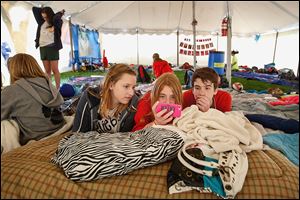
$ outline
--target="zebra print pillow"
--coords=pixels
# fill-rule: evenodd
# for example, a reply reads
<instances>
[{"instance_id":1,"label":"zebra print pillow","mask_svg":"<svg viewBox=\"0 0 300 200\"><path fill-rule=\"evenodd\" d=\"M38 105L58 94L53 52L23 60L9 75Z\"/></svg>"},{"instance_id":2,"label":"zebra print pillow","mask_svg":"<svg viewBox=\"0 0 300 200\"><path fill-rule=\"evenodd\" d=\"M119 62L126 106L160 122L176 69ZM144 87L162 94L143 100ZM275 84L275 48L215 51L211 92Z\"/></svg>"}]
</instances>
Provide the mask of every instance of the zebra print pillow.
<instances>
[{"instance_id":1,"label":"zebra print pillow","mask_svg":"<svg viewBox=\"0 0 300 200\"><path fill-rule=\"evenodd\" d=\"M174 131L162 128L156 128L151 127L134 132L118 133L109 134L111 133L99 134L98 132L94 131L83 133L74 133L65 137L61 140L55 153L51 160L55 164L61 167L67 177L72 180L77 181L87 181L99 179L106 177L125 174L135 169L151 166L168 160L176 157L178 151L182 146L184 142L180 134Z\"/></svg>"}]
</instances>

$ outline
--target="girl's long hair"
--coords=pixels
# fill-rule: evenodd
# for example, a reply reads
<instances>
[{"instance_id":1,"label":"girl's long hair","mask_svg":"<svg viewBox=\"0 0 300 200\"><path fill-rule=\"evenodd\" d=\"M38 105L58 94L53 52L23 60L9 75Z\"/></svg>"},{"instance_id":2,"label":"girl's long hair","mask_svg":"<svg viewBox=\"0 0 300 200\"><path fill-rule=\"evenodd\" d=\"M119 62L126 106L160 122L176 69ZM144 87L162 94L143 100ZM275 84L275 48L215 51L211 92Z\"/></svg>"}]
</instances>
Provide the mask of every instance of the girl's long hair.
<instances>
[{"instance_id":1,"label":"girl's long hair","mask_svg":"<svg viewBox=\"0 0 300 200\"><path fill-rule=\"evenodd\" d=\"M173 73L164 73L157 79L154 85L150 95L151 103L151 108L158 100L161 92L165 86L166 86L170 87L175 97L175 103L181 105L182 105L183 100L182 93L182 89L181 84L177 76ZM152 108L151 111L147 114L140 120L143 122L147 121L146 120L150 122L150 121L154 120L154 116L152 112Z\"/></svg>"},{"instance_id":2,"label":"girl's long hair","mask_svg":"<svg viewBox=\"0 0 300 200\"><path fill-rule=\"evenodd\" d=\"M48 80L48 77L43 71L33 56L23 53L18 53L9 59L8 66L8 67L10 74L10 81L12 85L15 81L16 81L22 78L29 78L42 77Z\"/></svg>"},{"instance_id":3,"label":"girl's long hair","mask_svg":"<svg viewBox=\"0 0 300 200\"><path fill-rule=\"evenodd\" d=\"M43 9L42 7L41 13L45 13L47 15L47 19L46 20L49 25L47 28L52 27L53 25L53 18L55 14L51 7L44 7Z\"/></svg>"},{"instance_id":4,"label":"girl's long hair","mask_svg":"<svg viewBox=\"0 0 300 200\"><path fill-rule=\"evenodd\" d=\"M112 105L112 96L110 88L111 84L115 84L117 82L121 79L122 75L127 74L136 76L136 72L126 64L116 64L110 68L105 78L103 85L99 87L101 87L100 97L101 101L98 111L101 116L105 118L109 118L108 114L111 109ZM116 112L114 112L114 117L117 117L122 111L128 107L129 102L127 105L121 104L117 105Z\"/></svg>"}]
</instances>

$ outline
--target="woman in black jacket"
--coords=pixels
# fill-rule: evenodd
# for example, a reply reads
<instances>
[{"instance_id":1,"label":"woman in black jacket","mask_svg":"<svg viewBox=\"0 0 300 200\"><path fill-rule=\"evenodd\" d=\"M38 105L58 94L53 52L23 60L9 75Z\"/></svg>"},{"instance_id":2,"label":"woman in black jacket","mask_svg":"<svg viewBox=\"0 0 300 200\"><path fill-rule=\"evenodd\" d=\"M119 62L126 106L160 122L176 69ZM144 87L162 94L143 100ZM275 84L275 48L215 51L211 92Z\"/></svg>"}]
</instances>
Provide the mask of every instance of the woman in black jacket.
<instances>
[{"instance_id":1,"label":"woman in black jacket","mask_svg":"<svg viewBox=\"0 0 300 200\"><path fill-rule=\"evenodd\" d=\"M58 67L59 54L59 50L62 49L61 34L61 30L63 22L61 18L64 14L65 10L63 10L54 14L52 8L48 7L39 8L34 6L32 9L33 13L38 25L35 42L36 42L36 48L40 47L40 54L45 70L51 80L51 70L53 73L55 78L56 88L58 89L60 86L60 73Z\"/></svg>"},{"instance_id":2,"label":"woman in black jacket","mask_svg":"<svg viewBox=\"0 0 300 200\"><path fill-rule=\"evenodd\" d=\"M72 131L75 132L82 132L97 131L100 133L130 132L135 124L134 119L138 98L135 92L136 80L136 72L130 66L123 64L117 64L110 68L106 76L103 84L98 87L94 88L91 87L85 90L78 103L73 126Z\"/></svg>"}]
</instances>

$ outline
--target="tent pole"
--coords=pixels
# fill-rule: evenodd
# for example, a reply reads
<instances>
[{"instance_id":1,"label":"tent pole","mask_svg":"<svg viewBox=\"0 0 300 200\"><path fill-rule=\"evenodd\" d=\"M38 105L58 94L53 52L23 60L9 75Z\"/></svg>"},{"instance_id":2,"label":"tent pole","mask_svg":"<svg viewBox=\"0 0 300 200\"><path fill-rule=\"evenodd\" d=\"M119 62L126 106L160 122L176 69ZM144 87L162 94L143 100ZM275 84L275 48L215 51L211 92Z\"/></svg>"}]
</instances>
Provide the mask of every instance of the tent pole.
<instances>
[{"instance_id":1,"label":"tent pole","mask_svg":"<svg viewBox=\"0 0 300 200\"><path fill-rule=\"evenodd\" d=\"M193 27L193 47L194 63L194 67L196 70L196 62L197 64L196 57L196 28L197 22L195 18L195 1L192 2L193 4L192 3L193 7L193 19L192 23Z\"/></svg>"},{"instance_id":2,"label":"tent pole","mask_svg":"<svg viewBox=\"0 0 300 200\"><path fill-rule=\"evenodd\" d=\"M179 31L177 28L177 66L179 66Z\"/></svg>"},{"instance_id":3,"label":"tent pole","mask_svg":"<svg viewBox=\"0 0 300 200\"><path fill-rule=\"evenodd\" d=\"M72 30L71 15L69 18L69 25L70 39L71 53L72 71L74 72L76 71L74 65L75 63L73 62L74 60L73 44L72 35Z\"/></svg>"},{"instance_id":4,"label":"tent pole","mask_svg":"<svg viewBox=\"0 0 300 200\"><path fill-rule=\"evenodd\" d=\"M231 88L231 44L232 40L231 42L232 37L231 28L231 18L232 17L228 16L228 18L227 22L228 20L227 27L228 25L227 32L228 30L227 35L227 62L226 77L228 81L229 85L229 88Z\"/></svg>"},{"instance_id":5,"label":"tent pole","mask_svg":"<svg viewBox=\"0 0 300 200\"><path fill-rule=\"evenodd\" d=\"M297 74L297 78L299 78L299 62L298 60L298 65Z\"/></svg>"},{"instance_id":6,"label":"tent pole","mask_svg":"<svg viewBox=\"0 0 300 200\"><path fill-rule=\"evenodd\" d=\"M136 31L137 35L137 66L139 66L139 43L138 32L139 32L137 27Z\"/></svg>"},{"instance_id":7,"label":"tent pole","mask_svg":"<svg viewBox=\"0 0 300 200\"><path fill-rule=\"evenodd\" d=\"M273 56L273 61L272 61L274 64L276 51L278 36L279 34L278 30L276 33L275 44Z\"/></svg>"},{"instance_id":8,"label":"tent pole","mask_svg":"<svg viewBox=\"0 0 300 200\"><path fill-rule=\"evenodd\" d=\"M227 87L231 88L231 47L232 31L232 20L229 13L229 4L227 0L227 62L226 77L229 84L229 86Z\"/></svg>"},{"instance_id":9,"label":"tent pole","mask_svg":"<svg viewBox=\"0 0 300 200\"><path fill-rule=\"evenodd\" d=\"M218 50L218 43L219 37L219 33L217 31L217 52Z\"/></svg>"}]
</instances>

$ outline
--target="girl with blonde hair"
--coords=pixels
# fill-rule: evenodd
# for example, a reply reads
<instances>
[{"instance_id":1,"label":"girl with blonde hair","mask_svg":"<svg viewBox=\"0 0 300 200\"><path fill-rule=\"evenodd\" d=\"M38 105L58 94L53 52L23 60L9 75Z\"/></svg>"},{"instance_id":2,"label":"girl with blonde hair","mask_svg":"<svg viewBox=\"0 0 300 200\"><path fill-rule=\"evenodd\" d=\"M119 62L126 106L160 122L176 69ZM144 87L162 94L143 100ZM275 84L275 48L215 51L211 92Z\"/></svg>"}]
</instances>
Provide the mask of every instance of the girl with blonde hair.
<instances>
[{"instance_id":1,"label":"girl with blonde hair","mask_svg":"<svg viewBox=\"0 0 300 200\"><path fill-rule=\"evenodd\" d=\"M159 77L155 82L153 89L145 94L139 101L137 108L137 112L134 119L135 119L136 126L131 130L135 131L157 124L158 125L165 125L169 123L173 120L173 111L167 112L165 109L157 113L155 110L158 103L166 103L177 104L182 105L182 90L180 82L177 76L173 73L165 73Z\"/></svg>"},{"instance_id":2,"label":"girl with blonde hair","mask_svg":"<svg viewBox=\"0 0 300 200\"><path fill-rule=\"evenodd\" d=\"M30 140L38 140L47 136L59 130L65 123L62 113L58 109L63 102L63 98L58 91L52 84L48 77L42 70L35 59L35 58L30 55L23 53L19 53L9 59L8 65L11 85L4 88L1 93L1 125L4 120L14 120L18 125L20 130L19 141L22 146Z\"/></svg>"},{"instance_id":3,"label":"girl with blonde hair","mask_svg":"<svg viewBox=\"0 0 300 200\"><path fill-rule=\"evenodd\" d=\"M76 112L73 127L73 132L86 132L94 130L98 131L99 133L108 132L112 133L119 132L126 132L130 131L134 125L134 117L136 110L136 106L138 99L138 97L135 92L136 80L136 72L126 64L117 64L110 68L106 76L103 84L95 88L90 87L83 93L79 101Z\"/></svg>"}]
</instances>

